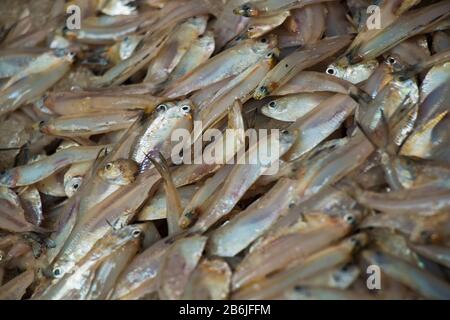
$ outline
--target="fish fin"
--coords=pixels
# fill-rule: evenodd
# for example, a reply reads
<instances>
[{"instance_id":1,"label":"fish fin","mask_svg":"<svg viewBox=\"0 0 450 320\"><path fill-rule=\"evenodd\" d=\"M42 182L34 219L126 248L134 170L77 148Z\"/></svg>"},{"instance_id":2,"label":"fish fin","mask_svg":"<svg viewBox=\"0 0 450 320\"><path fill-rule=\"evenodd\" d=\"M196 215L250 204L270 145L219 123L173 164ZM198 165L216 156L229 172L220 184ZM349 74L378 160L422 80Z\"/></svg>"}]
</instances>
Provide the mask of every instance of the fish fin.
<instances>
[{"instance_id":1,"label":"fish fin","mask_svg":"<svg viewBox=\"0 0 450 320\"><path fill-rule=\"evenodd\" d=\"M100 166L103 162L104 158L106 157L108 153L108 149L105 147L104 147L100 149L93 163L89 172L90 172L90 175L88 176L92 176L96 173ZM104 153L103 157L102 154L102 153Z\"/></svg>"},{"instance_id":2,"label":"fish fin","mask_svg":"<svg viewBox=\"0 0 450 320\"><path fill-rule=\"evenodd\" d=\"M244 122L242 114L242 104L240 100L236 99L233 104L228 113L228 128L233 129L245 129L244 124Z\"/></svg>"},{"instance_id":3,"label":"fish fin","mask_svg":"<svg viewBox=\"0 0 450 320\"><path fill-rule=\"evenodd\" d=\"M171 174L169 166L166 160L163 155L159 152L159 162L151 156L147 155L146 156L151 162L155 167L160 174L164 181L164 185L166 193L166 205L167 215L166 217L170 236L180 231L179 222L180 217L182 216L183 210L181 202L181 198L173 180Z\"/></svg>"}]
</instances>

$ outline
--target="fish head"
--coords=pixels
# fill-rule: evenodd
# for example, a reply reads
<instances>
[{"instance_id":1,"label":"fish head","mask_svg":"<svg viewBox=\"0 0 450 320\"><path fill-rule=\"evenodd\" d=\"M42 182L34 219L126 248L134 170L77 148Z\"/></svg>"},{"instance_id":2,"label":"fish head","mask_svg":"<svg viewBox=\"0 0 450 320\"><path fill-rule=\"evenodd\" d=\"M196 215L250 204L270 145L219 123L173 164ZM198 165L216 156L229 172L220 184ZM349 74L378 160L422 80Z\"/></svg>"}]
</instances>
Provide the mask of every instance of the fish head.
<instances>
[{"instance_id":1,"label":"fish head","mask_svg":"<svg viewBox=\"0 0 450 320\"><path fill-rule=\"evenodd\" d=\"M139 167L137 163L130 159L119 159L106 163L104 167L100 168L98 172L99 177L113 184L122 185L128 185L134 181L139 171Z\"/></svg>"},{"instance_id":2,"label":"fish head","mask_svg":"<svg viewBox=\"0 0 450 320\"><path fill-rule=\"evenodd\" d=\"M51 122L52 121L40 121L40 122L34 125L33 128L39 130L41 133L48 134L50 135L55 129Z\"/></svg>"},{"instance_id":3,"label":"fish head","mask_svg":"<svg viewBox=\"0 0 450 320\"><path fill-rule=\"evenodd\" d=\"M287 112L287 107L285 103L283 103L283 99L280 99L271 101L266 105L265 105L261 108L261 112L265 115L271 118L277 119L281 116Z\"/></svg>"},{"instance_id":4,"label":"fish head","mask_svg":"<svg viewBox=\"0 0 450 320\"><path fill-rule=\"evenodd\" d=\"M247 2L233 9L233 13L237 15L240 15L246 17L253 17L258 16L260 15L260 11L258 9L253 3L249 2Z\"/></svg>"},{"instance_id":5,"label":"fish head","mask_svg":"<svg viewBox=\"0 0 450 320\"><path fill-rule=\"evenodd\" d=\"M187 127L190 127L192 122L192 113L194 109L194 107L191 101L187 99L186 100L178 101L172 104L170 108L167 110L166 115L167 118L174 121L181 121L180 126L184 128L185 126L182 125L182 121L184 124L184 122L189 123Z\"/></svg>"},{"instance_id":6,"label":"fish head","mask_svg":"<svg viewBox=\"0 0 450 320\"><path fill-rule=\"evenodd\" d=\"M64 185L64 189L66 194L69 198L73 196L77 190L81 187L83 181L83 177L81 176L74 176L67 180Z\"/></svg>"},{"instance_id":7,"label":"fish head","mask_svg":"<svg viewBox=\"0 0 450 320\"><path fill-rule=\"evenodd\" d=\"M276 35L270 34L272 35L266 35L261 37L257 39L255 44L253 47L253 51L257 54L263 54L267 52L272 50L277 47L278 41Z\"/></svg>"},{"instance_id":8,"label":"fish head","mask_svg":"<svg viewBox=\"0 0 450 320\"><path fill-rule=\"evenodd\" d=\"M384 63L388 66L392 73L397 72L399 72L403 70L407 67L405 63L402 61L401 60L399 56L394 54L390 54L385 60Z\"/></svg>"},{"instance_id":9,"label":"fish head","mask_svg":"<svg viewBox=\"0 0 450 320\"><path fill-rule=\"evenodd\" d=\"M70 63L72 63L75 59L78 50L74 47L69 47L65 48L60 48L54 49L54 55L57 57Z\"/></svg>"},{"instance_id":10,"label":"fish head","mask_svg":"<svg viewBox=\"0 0 450 320\"><path fill-rule=\"evenodd\" d=\"M280 144L284 144L289 145L293 143L296 138L297 135L295 131L287 129L285 129L280 132Z\"/></svg>"},{"instance_id":11,"label":"fish head","mask_svg":"<svg viewBox=\"0 0 450 320\"><path fill-rule=\"evenodd\" d=\"M359 275L360 271L359 267L357 265L349 263L343 266L334 273L333 274L332 279L335 284L338 285L341 283L347 283Z\"/></svg>"},{"instance_id":12,"label":"fish head","mask_svg":"<svg viewBox=\"0 0 450 320\"><path fill-rule=\"evenodd\" d=\"M370 60L365 62L351 65L344 64L343 61L338 61L328 66L325 73L339 78L350 82L353 84L357 84L362 82L368 79L374 72L379 65L378 61L374 60Z\"/></svg>"},{"instance_id":13,"label":"fish head","mask_svg":"<svg viewBox=\"0 0 450 320\"><path fill-rule=\"evenodd\" d=\"M366 246L369 240L368 235L365 233L359 233L347 238L346 243L347 244L349 245L353 252L359 250L365 246Z\"/></svg>"}]
</instances>

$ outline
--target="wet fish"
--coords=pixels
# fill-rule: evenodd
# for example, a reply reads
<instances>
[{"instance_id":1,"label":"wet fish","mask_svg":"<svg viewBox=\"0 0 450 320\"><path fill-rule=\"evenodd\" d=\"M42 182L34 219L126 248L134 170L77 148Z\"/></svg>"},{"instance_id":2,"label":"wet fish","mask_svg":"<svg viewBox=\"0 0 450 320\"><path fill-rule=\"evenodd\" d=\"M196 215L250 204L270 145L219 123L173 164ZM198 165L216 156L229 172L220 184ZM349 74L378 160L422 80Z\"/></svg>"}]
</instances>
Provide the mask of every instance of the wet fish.
<instances>
[{"instance_id":1,"label":"wet fish","mask_svg":"<svg viewBox=\"0 0 450 320\"><path fill-rule=\"evenodd\" d=\"M282 60L268 73L255 90L253 97L258 100L262 99L271 94L290 80L299 72L317 63L339 51L349 43L351 39L349 36L341 36L322 40L314 44L299 49L292 53Z\"/></svg>"}]
</instances>

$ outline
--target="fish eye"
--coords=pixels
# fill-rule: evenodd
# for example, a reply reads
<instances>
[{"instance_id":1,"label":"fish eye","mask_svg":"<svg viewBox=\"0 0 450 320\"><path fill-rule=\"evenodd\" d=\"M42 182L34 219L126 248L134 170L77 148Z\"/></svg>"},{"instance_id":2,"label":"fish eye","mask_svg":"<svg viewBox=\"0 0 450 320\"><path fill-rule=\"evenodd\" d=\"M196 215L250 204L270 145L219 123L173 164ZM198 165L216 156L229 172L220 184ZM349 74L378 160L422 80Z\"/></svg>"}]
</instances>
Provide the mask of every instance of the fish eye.
<instances>
[{"instance_id":1,"label":"fish eye","mask_svg":"<svg viewBox=\"0 0 450 320\"><path fill-rule=\"evenodd\" d=\"M351 237L353 238L350 238L351 243L357 248L361 246L361 242L355 237Z\"/></svg>"},{"instance_id":2,"label":"fish eye","mask_svg":"<svg viewBox=\"0 0 450 320\"><path fill-rule=\"evenodd\" d=\"M337 274L333 274L332 277L335 282L340 283L338 282L342 281L342 279L341 275Z\"/></svg>"},{"instance_id":3,"label":"fish eye","mask_svg":"<svg viewBox=\"0 0 450 320\"><path fill-rule=\"evenodd\" d=\"M300 285L296 285L294 288L295 291L301 293L305 291L305 287Z\"/></svg>"},{"instance_id":4,"label":"fish eye","mask_svg":"<svg viewBox=\"0 0 450 320\"><path fill-rule=\"evenodd\" d=\"M56 278L60 278L62 276L62 272L61 268L57 267L55 267L52 271L53 276Z\"/></svg>"},{"instance_id":5,"label":"fish eye","mask_svg":"<svg viewBox=\"0 0 450 320\"><path fill-rule=\"evenodd\" d=\"M389 56L387 60L388 64L392 65L396 64L396 60L393 56Z\"/></svg>"},{"instance_id":6,"label":"fish eye","mask_svg":"<svg viewBox=\"0 0 450 320\"><path fill-rule=\"evenodd\" d=\"M269 93L269 89L265 86L261 86L259 89L260 92L264 95L268 95Z\"/></svg>"},{"instance_id":7,"label":"fish eye","mask_svg":"<svg viewBox=\"0 0 450 320\"><path fill-rule=\"evenodd\" d=\"M334 68L330 67L328 69L327 67L326 73L330 75L334 75L336 74L336 70Z\"/></svg>"},{"instance_id":8,"label":"fish eye","mask_svg":"<svg viewBox=\"0 0 450 320\"><path fill-rule=\"evenodd\" d=\"M186 105L184 105L181 109L186 112L189 112L191 110L190 106Z\"/></svg>"},{"instance_id":9,"label":"fish eye","mask_svg":"<svg viewBox=\"0 0 450 320\"><path fill-rule=\"evenodd\" d=\"M267 38L262 38L261 41L261 43L267 43Z\"/></svg>"},{"instance_id":10,"label":"fish eye","mask_svg":"<svg viewBox=\"0 0 450 320\"><path fill-rule=\"evenodd\" d=\"M108 163L105 165L105 169L107 170L111 170L113 166L112 163Z\"/></svg>"},{"instance_id":11,"label":"fish eye","mask_svg":"<svg viewBox=\"0 0 450 320\"><path fill-rule=\"evenodd\" d=\"M288 135L291 133L287 130L282 130L281 133L283 135Z\"/></svg>"},{"instance_id":12,"label":"fish eye","mask_svg":"<svg viewBox=\"0 0 450 320\"><path fill-rule=\"evenodd\" d=\"M77 190L79 188L79 184L78 183L74 183L76 184L73 184L72 188L73 186L73 189Z\"/></svg>"},{"instance_id":13,"label":"fish eye","mask_svg":"<svg viewBox=\"0 0 450 320\"><path fill-rule=\"evenodd\" d=\"M157 112L163 112L167 110L168 108L166 104L161 104L157 106L156 109Z\"/></svg>"},{"instance_id":14,"label":"fish eye","mask_svg":"<svg viewBox=\"0 0 450 320\"><path fill-rule=\"evenodd\" d=\"M346 214L344 217L344 221L350 225L353 225L355 222L355 218L353 214Z\"/></svg>"},{"instance_id":15,"label":"fish eye","mask_svg":"<svg viewBox=\"0 0 450 320\"><path fill-rule=\"evenodd\" d=\"M141 231L137 229L132 231L132 236L135 238L139 237L141 235Z\"/></svg>"},{"instance_id":16,"label":"fish eye","mask_svg":"<svg viewBox=\"0 0 450 320\"><path fill-rule=\"evenodd\" d=\"M427 243L431 242L431 241L433 237L433 235L431 231L427 230L424 230L420 232L420 236L422 240L423 241Z\"/></svg>"},{"instance_id":17,"label":"fish eye","mask_svg":"<svg viewBox=\"0 0 450 320\"><path fill-rule=\"evenodd\" d=\"M245 16L248 16L249 14L249 10L250 12L251 8L249 4L245 4L241 6L241 10L242 10Z\"/></svg>"},{"instance_id":18,"label":"fish eye","mask_svg":"<svg viewBox=\"0 0 450 320\"><path fill-rule=\"evenodd\" d=\"M268 106L269 106L270 109L276 109L277 107L277 105L275 101L271 101L273 102L270 102Z\"/></svg>"},{"instance_id":19,"label":"fish eye","mask_svg":"<svg viewBox=\"0 0 450 320\"><path fill-rule=\"evenodd\" d=\"M348 264L344 265L341 269L342 272L347 272L349 270L350 266L351 265Z\"/></svg>"}]
</instances>

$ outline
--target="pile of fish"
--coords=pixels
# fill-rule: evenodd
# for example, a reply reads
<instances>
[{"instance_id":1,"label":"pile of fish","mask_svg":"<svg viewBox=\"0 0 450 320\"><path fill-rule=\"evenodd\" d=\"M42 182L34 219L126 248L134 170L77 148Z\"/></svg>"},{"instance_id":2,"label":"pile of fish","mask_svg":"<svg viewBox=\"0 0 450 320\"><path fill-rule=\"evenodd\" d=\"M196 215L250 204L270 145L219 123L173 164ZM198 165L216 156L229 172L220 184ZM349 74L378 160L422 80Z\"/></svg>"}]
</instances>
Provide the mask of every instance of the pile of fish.
<instances>
[{"instance_id":1,"label":"pile of fish","mask_svg":"<svg viewBox=\"0 0 450 320\"><path fill-rule=\"evenodd\" d=\"M0 21L0 299L450 299L450 130L450 0L431 1L421 0L71 0L3 0ZM201 160L214 149L216 161L184 161L199 144ZM188 132L188 141L174 141L177 132ZM276 153L268 150L268 139L275 139ZM258 132L253 138L243 132Z\"/></svg>"}]
</instances>

